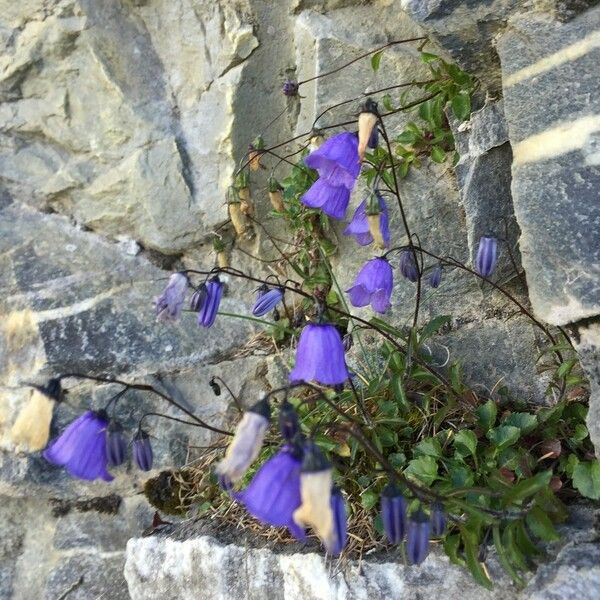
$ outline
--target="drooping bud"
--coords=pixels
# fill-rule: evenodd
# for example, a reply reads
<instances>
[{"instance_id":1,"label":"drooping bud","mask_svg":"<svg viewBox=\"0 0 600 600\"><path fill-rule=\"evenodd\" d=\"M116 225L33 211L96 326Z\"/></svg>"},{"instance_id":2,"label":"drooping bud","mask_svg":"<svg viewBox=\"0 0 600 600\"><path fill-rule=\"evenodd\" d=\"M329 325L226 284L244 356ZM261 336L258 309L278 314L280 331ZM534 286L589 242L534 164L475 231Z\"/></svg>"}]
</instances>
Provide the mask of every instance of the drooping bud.
<instances>
[{"instance_id":1,"label":"drooping bud","mask_svg":"<svg viewBox=\"0 0 600 600\"><path fill-rule=\"evenodd\" d=\"M260 166L260 159L263 153L262 151L265 147L264 139L260 135L249 145L248 158L248 164L251 171L255 171L259 170Z\"/></svg>"},{"instance_id":2,"label":"drooping bud","mask_svg":"<svg viewBox=\"0 0 600 600\"><path fill-rule=\"evenodd\" d=\"M228 255L227 255L225 243L223 241L220 237L215 237L213 240L213 248L216 254L218 267L224 269L229 267Z\"/></svg>"},{"instance_id":3,"label":"drooping bud","mask_svg":"<svg viewBox=\"0 0 600 600\"><path fill-rule=\"evenodd\" d=\"M304 456L300 478L300 490L302 503L300 507L293 512L293 520L301 527L311 526L313 530L320 539L328 552L332 553L336 548L336 537L331 499L332 481L332 467L316 444L310 441L305 444L304 451Z\"/></svg>"},{"instance_id":4,"label":"drooping bud","mask_svg":"<svg viewBox=\"0 0 600 600\"><path fill-rule=\"evenodd\" d=\"M384 239L381 224L381 219L382 211L379 197L376 192L372 192L368 200L366 209L369 231L377 248L382 249L386 247L386 243Z\"/></svg>"},{"instance_id":5,"label":"drooping bud","mask_svg":"<svg viewBox=\"0 0 600 600\"><path fill-rule=\"evenodd\" d=\"M139 429L133 441L133 454L134 460L138 468L143 471L151 471L153 464L153 452L149 437L145 430Z\"/></svg>"},{"instance_id":6,"label":"drooping bud","mask_svg":"<svg viewBox=\"0 0 600 600\"><path fill-rule=\"evenodd\" d=\"M283 288L279 287L270 289L266 286L261 286L257 299L252 310L252 314L257 317L263 316L272 310L282 301L284 294Z\"/></svg>"},{"instance_id":7,"label":"drooping bud","mask_svg":"<svg viewBox=\"0 0 600 600\"><path fill-rule=\"evenodd\" d=\"M263 399L246 411L236 428L234 436L226 451L225 456L218 464L215 470L223 485L228 488L242 478L251 464L257 457L263 444L264 438L270 422L270 407L268 401Z\"/></svg>"},{"instance_id":8,"label":"drooping bud","mask_svg":"<svg viewBox=\"0 0 600 600\"><path fill-rule=\"evenodd\" d=\"M418 280L419 274L418 268L415 259L412 249L406 249L401 251L399 260L401 273L405 278L414 283Z\"/></svg>"},{"instance_id":9,"label":"drooping bud","mask_svg":"<svg viewBox=\"0 0 600 600\"><path fill-rule=\"evenodd\" d=\"M109 466L119 466L125 461L127 444L123 432L123 428L117 421L111 421L106 431L106 458Z\"/></svg>"},{"instance_id":10,"label":"drooping bud","mask_svg":"<svg viewBox=\"0 0 600 600\"><path fill-rule=\"evenodd\" d=\"M342 339L344 347L344 350L347 352L352 348L353 344L353 337L352 333L346 333L343 337Z\"/></svg>"},{"instance_id":11,"label":"drooping bud","mask_svg":"<svg viewBox=\"0 0 600 600\"><path fill-rule=\"evenodd\" d=\"M395 544L399 544L405 536L406 530L406 516L407 504L405 499L396 486L392 484L388 484L382 491L381 500L381 513L384 531L386 536L390 543Z\"/></svg>"},{"instance_id":12,"label":"drooping bud","mask_svg":"<svg viewBox=\"0 0 600 600\"><path fill-rule=\"evenodd\" d=\"M361 108L361 111L358 118L358 152L360 161L362 162L373 131L378 121L378 107L376 102L369 98Z\"/></svg>"},{"instance_id":13,"label":"drooping bud","mask_svg":"<svg viewBox=\"0 0 600 600\"><path fill-rule=\"evenodd\" d=\"M236 234L240 236L244 234L246 230L246 220L244 214L241 210L241 202L239 198L237 190L234 187L230 187L227 194L227 201L229 216Z\"/></svg>"},{"instance_id":14,"label":"drooping bud","mask_svg":"<svg viewBox=\"0 0 600 600\"><path fill-rule=\"evenodd\" d=\"M429 551L429 544L430 522L427 516L420 509L416 514L412 514L408 522L406 551L408 559L411 564L416 565L421 564L427 556Z\"/></svg>"},{"instance_id":15,"label":"drooping bud","mask_svg":"<svg viewBox=\"0 0 600 600\"><path fill-rule=\"evenodd\" d=\"M446 527L446 518L442 504L436 502L432 505L430 518L431 522L431 531L433 536L438 537L442 536L444 534Z\"/></svg>"},{"instance_id":16,"label":"drooping bud","mask_svg":"<svg viewBox=\"0 0 600 600\"><path fill-rule=\"evenodd\" d=\"M218 276L214 276L206 283L206 298L198 312L198 316L197 321L199 326L207 328L211 327L214 323L218 312L223 292L223 285Z\"/></svg>"},{"instance_id":17,"label":"drooping bud","mask_svg":"<svg viewBox=\"0 0 600 600\"><path fill-rule=\"evenodd\" d=\"M283 203L283 187L279 183L274 177L270 177L268 181L269 191L269 198L274 210L278 212L282 212L286 209Z\"/></svg>"},{"instance_id":18,"label":"drooping bud","mask_svg":"<svg viewBox=\"0 0 600 600\"><path fill-rule=\"evenodd\" d=\"M432 271L429 280L430 286L433 288L438 288L441 282L442 276L442 266L438 264Z\"/></svg>"},{"instance_id":19,"label":"drooping bud","mask_svg":"<svg viewBox=\"0 0 600 600\"><path fill-rule=\"evenodd\" d=\"M291 403L285 400L281 405L279 413L279 428L282 436L286 442L290 442L294 441L300 432L300 425L297 413Z\"/></svg>"},{"instance_id":20,"label":"drooping bud","mask_svg":"<svg viewBox=\"0 0 600 600\"><path fill-rule=\"evenodd\" d=\"M202 282L198 287L192 295L190 302L190 309L195 312L200 311L204 305L208 294L206 282Z\"/></svg>"},{"instance_id":21,"label":"drooping bud","mask_svg":"<svg viewBox=\"0 0 600 600\"><path fill-rule=\"evenodd\" d=\"M284 95L290 97L297 96L299 92L299 85L297 81L288 79L284 83L282 88Z\"/></svg>"},{"instance_id":22,"label":"drooping bud","mask_svg":"<svg viewBox=\"0 0 600 600\"><path fill-rule=\"evenodd\" d=\"M329 550L330 553L335 556L339 555L345 547L347 540L347 517L344 499L339 489L334 486L331 492L331 507L333 518L334 541L332 546Z\"/></svg>"},{"instance_id":23,"label":"drooping bud","mask_svg":"<svg viewBox=\"0 0 600 600\"><path fill-rule=\"evenodd\" d=\"M488 236L482 236L480 239L475 264L476 270L478 274L486 278L491 276L495 269L497 260L497 241L494 237Z\"/></svg>"}]
</instances>

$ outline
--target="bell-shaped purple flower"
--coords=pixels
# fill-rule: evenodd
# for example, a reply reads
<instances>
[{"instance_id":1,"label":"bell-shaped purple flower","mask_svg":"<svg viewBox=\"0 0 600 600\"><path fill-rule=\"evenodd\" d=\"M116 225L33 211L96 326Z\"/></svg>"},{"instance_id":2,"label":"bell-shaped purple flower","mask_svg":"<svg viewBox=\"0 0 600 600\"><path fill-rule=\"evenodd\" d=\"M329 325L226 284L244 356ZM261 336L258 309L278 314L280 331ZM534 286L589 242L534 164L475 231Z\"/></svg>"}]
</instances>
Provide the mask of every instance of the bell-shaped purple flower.
<instances>
[{"instance_id":1,"label":"bell-shaped purple flower","mask_svg":"<svg viewBox=\"0 0 600 600\"><path fill-rule=\"evenodd\" d=\"M344 235L350 235L354 236L358 244L362 246L368 245L372 243L374 239L369 230L369 224L367 214L367 199L364 199L357 208L350 222L344 231ZM376 192L377 197L381 211L380 218L380 231L386 247L390 246L390 236L388 210L385 201L381 195Z\"/></svg>"},{"instance_id":2,"label":"bell-shaped purple flower","mask_svg":"<svg viewBox=\"0 0 600 600\"><path fill-rule=\"evenodd\" d=\"M143 471L151 471L153 464L153 452L149 437L146 431L139 429L133 441L133 454L134 460L138 468Z\"/></svg>"},{"instance_id":3,"label":"bell-shaped purple flower","mask_svg":"<svg viewBox=\"0 0 600 600\"><path fill-rule=\"evenodd\" d=\"M350 198L351 190L342 185L338 186L334 185L327 179L322 177L317 180L301 198L302 203L311 208L316 208L321 209L324 213L333 218L340 220L345 217Z\"/></svg>"},{"instance_id":4,"label":"bell-shaped purple flower","mask_svg":"<svg viewBox=\"0 0 600 600\"><path fill-rule=\"evenodd\" d=\"M381 513L384 531L386 536L390 543L395 544L399 544L403 539L406 532L406 518L407 504L405 499L400 492L397 487L392 484L388 484L382 492L381 501Z\"/></svg>"},{"instance_id":5,"label":"bell-shaped purple flower","mask_svg":"<svg viewBox=\"0 0 600 600\"><path fill-rule=\"evenodd\" d=\"M443 506L437 502L432 505L430 518L431 522L431 532L433 536L438 537L442 536L444 534L446 527L446 518Z\"/></svg>"},{"instance_id":6,"label":"bell-shaped purple flower","mask_svg":"<svg viewBox=\"0 0 600 600\"><path fill-rule=\"evenodd\" d=\"M208 328L212 326L215 321L221 300L223 289L223 284L216 275L206 283L206 298L198 313L198 325Z\"/></svg>"},{"instance_id":7,"label":"bell-shaped purple flower","mask_svg":"<svg viewBox=\"0 0 600 600\"><path fill-rule=\"evenodd\" d=\"M401 274L407 279L413 283L417 281L419 276L419 272L417 266L413 252L411 249L405 249L400 252L400 259L399 261Z\"/></svg>"},{"instance_id":8,"label":"bell-shaped purple flower","mask_svg":"<svg viewBox=\"0 0 600 600\"><path fill-rule=\"evenodd\" d=\"M259 293L253 308L252 313L254 316L259 317L264 315L274 309L277 304L282 301L284 294L284 289L279 287L268 289L265 285L265 289L259 289Z\"/></svg>"},{"instance_id":9,"label":"bell-shaped purple flower","mask_svg":"<svg viewBox=\"0 0 600 600\"><path fill-rule=\"evenodd\" d=\"M497 261L497 241L494 237L488 236L482 236L480 239L475 264L477 273L486 278L492 275L495 269Z\"/></svg>"},{"instance_id":10,"label":"bell-shaped purple flower","mask_svg":"<svg viewBox=\"0 0 600 600\"><path fill-rule=\"evenodd\" d=\"M331 324L317 324L313 323L306 326L301 333L297 348L295 366L289 376L290 382L307 381L305 382L316 381L324 385L333 385L342 384L348 379L349 375L345 361L344 348L340 334L335 326Z\"/></svg>"},{"instance_id":11,"label":"bell-shaped purple flower","mask_svg":"<svg viewBox=\"0 0 600 600\"><path fill-rule=\"evenodd\" d=\"M356 307L363 307L371 304L373 310L379 313L385 313L391 306L390 299L393 289L393 271L391 266L385 258L375 258L366 262L358 274L352 287L347 290L352 305Z\"/></svg>"},{"instance_id":12,"label":"bell-shaped purple flower","mask_svg":"<svg viewBox=\"0 0 600 600\"><path fill-rule=\"evenodd\" d=\"M304 161L307 166L318 171L320 179L326 179L331 186L342 186L351 191L360 172L360 164L358 150L358 139L355 133L343 132L329 138L318 148L307 156Z\"/></svg>"},{"instance_id":13,"label":"bell-shaped purple flower","mask_svg":"<svg viewBox=\"0 0 600 600\"><path fill-rule=\"evenodd\" d=\"M420 510L410 517L408 524L406 550L408 559L411 564L416 565L421 564L427 556L429 551L429 545L430 523L429 518Z\"/></svg>"},{"instance_id":14,"label":"bell-shaped purple flower","mask_svg":"<svg viewBox=\"0 0 600 600\"><path fill-rule=\"evenodd\" d=\"M94 480L99 478L109 482L114 478L107 472L106 444L106 429L108 425L108 419L104 411L87 411L68 426L59 437L52 441L43 453L44 458L52 464L63 466L70 475L86 480Z\"/></svg>"},{"instance_id":15,"label":"bell-shaped purple flower","mask_svg":"<svg viewBox=\"0 0 600 600\"><path fill-rule=\"evenodd\" d=\"M127 444L123 432L123 427L115 421L111 421L106 431L106 455L108 466L118 466L124 463L126 458Z\"/></svg>"},{"instance_id":16,"label":"bell-shaped purple flower","mask_svg":"<svg viewBox=\"0 0 600 600\"><path fill-rule=\"evenodd\" d=\"M170 278L167 285L159 297L155 300L155 304L157 320L166 321L174 321L178 319L181 313L188 284L188 277L183 273L173 273Z\"/></svg>"},{"instance_id":17,"label":"bell-shaped purple flower","mask_svg":"<svg viewBox=\"0 0 600 600\"><path fill-rule=\"evenodd\" d=\"M432 271L429 278L429 283L432 288L438 288L441 282L442 276L442 269L441 265L437 265Z\"/></svg>"},{"instance_id":18,"label":"bell-shaped purple flower","mask_svg":"<svg viewBox=\"0 0 600 600\"><path fill-rule=\"evenodd\" d=\"M338 488L334 487L331 493L331 509L333 517L333 543L329 550L332 555L336 556L340 554L344 548L347 542L347 520L346 509L344 499Z\"/></svg>"},{"instance_id":19,"label":"bell-shaped purple flower","mask_svg":"<svg viewBox=\"0 0 600 600\"><path fill-rule=\"evenodd\" d=\"M292 405L285 399L280 408L278 421L280 433L286 442L292 442L297 439L297 438L300 433L300 425L297 413Z\"/></svg>"},{"instance_id":20,"label":"bell-shaped purple flower","mask_svg":"<svg viewBox=\"0 0 600 600\"><path fill-rule=\"evenodd\" d=\"M239 493L233 495L244 504L249 513L265 524L279 527L286 526L295 538L304 539L304 529L293 520L293 513L301 505L300 484L301 459L291 446L284 446L281 450L263 464L247 487Z\"/></svg>"}]
</instances>

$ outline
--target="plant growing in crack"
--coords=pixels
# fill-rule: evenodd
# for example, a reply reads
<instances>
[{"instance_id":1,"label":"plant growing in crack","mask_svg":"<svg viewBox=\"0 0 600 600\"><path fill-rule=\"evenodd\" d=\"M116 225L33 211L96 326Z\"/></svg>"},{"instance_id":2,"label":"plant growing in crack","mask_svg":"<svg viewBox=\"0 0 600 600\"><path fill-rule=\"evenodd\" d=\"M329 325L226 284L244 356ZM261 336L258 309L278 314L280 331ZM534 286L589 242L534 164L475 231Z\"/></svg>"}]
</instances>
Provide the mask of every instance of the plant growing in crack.
<instances>
[{"instance_id":1,"label":"plant growing in crack","mask_svg":"<svg viewBox=\"0 0 600 600\"><path fill-rule=\"evenodd\" d=\"M215 377L210 384L216 395L225 387L243 413L233 433L213 426L177 400L150 385L77 373L61 374L37 392L60 401L63 378L83 378L123 386L102 411L87 411L44 450L46 459L85 479L112 479L110 470L126 461L125 433L113 417L117 401L132 389L156 394L182 414L180 418L149 411L141 416L133 442L134 461L143 472L152 469L153 455L148 429L151 419L164 417L212 431L221 437L206 452L201 468L188 466L146 482L147 497L163 512L182 513L194 506L225 521L242 509L265 525L288 528L290 536L303 541L311 531L331 556L355 556L384 545L399 549L399 559L415 565L426 560L431 543L440 544L453 562L466 566L481 585L492 587L485 560L487 544L494 544L503 567L518 584L541 554L539 542L557 539L555 525L567 515L564 500L577 495L600 499L600 468L584 425L586 385L567 335L540 322L524 303L493 279L501 241L495 236L482 236L473 268L453 257L431 252L408 224L400 181L425 160L443 163L455 148L447 113L459 120L468 120L476 80L431 53L421 53L432 74L428 81L400 83L336 105L360 103L359 116L267 147L261 135L253 142L227 194L231 229L215 241L217 267L175 272L156 302L156 318L169 322L194 317L201 328L211 328L220 315L266 322L272 337L295 353L287 384L255 399L237 399L222 379ZM542 356L551 370L552 406L539 408L472 389L451 357L438 364L429 344L451 319L443 314L423 323L419 313L425 288L439 289L451 269L476 278L500 293L539 329L549 343ZM343 232L375 250L348 290L341 290L329 259L338 251L331 220L346 220L349 199L360 176L369 191ZM259 227L278 254L276 262L280 275L260 276L229 266L226 238L238 241ZM222 314L223 275L259 285L252 315ZM278 223L277 236L257 218L250 172L272 160L268 187L269 200ZM394 278L415 289L411 324L402 327L385 318L393 302ZM370 57L373 68L378 70L383 50L392 44L425 41L421 38L390 43L317 77L333 77L358 60ZM415 118L395 137L388 129L389 116L411 110ZM397 213L405 230L402 240L392 240L387 219L392 212ZM305 82L286 81L283 92L289 96L299 95ZM300 149L283 157L276 151L300 139ZM349 307L371 307L374 315L367 319L354 314Z\"/></svg>"}]
</instances>

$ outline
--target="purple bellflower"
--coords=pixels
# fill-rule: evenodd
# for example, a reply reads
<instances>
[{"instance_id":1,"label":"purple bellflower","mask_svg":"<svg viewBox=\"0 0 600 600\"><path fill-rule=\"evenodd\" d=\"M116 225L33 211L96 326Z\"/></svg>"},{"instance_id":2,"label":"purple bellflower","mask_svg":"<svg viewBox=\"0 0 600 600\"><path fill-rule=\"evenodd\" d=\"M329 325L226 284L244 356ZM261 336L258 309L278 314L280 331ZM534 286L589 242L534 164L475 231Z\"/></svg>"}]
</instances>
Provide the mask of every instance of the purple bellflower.
<instances>
[{"instance_id":1,"label":"purple bellflower","mask_svg":"<svg viewBox=\"0 0 600 600\"><path fill-rule=\"evenodd\" d=\"M333 385L342 384L348 379L349 375L345 361L344 348L340 333L333 324L319 324L313 323L305 326L301 333L297 348L295 365L289 376L290 382L306 381L304 382L316 381L323 385Z\"/></svg>"},{"instance_id":2,"label":"purple bellflower","mask_svg":"<svg viewBox=\"0 0 600 600\"><path fill-rule=\"evenodd\" d=\"M183 273L173 273L169 279L167 285L159 297L155 299L155 304L157 320L164 321L174 321L178 319L181 313L188 284L188 277Z\"/></svg>"},{"instance_id":3,"label":"purple bellflower","mask_svg":"<svg viewBox=\"0 0 600 600\"><path fill-rule=\"evenodd\" d=\"M355 133L342 132L327 139L323 144L304 159L305 164L312 169L317 170L321 179L326 179L331 186L342 186L351 191L360 172L360 163L358 153L358 139Z\"/></svg>"},{"instance_id":4,"label":"purple bellflower","mask_svg":"<svg viewBox=\"0 0 600 600\"><path fill-rule=\"evenodd\" d=\"M405 278L414 283L418 280L419 273L413 252L411 249L405 249L400 252L400 269L401 273Z\"/></svg>"},{"instance_id":5,"label":"purple bellflower","mask_svg":"<svg viewBox=\"0 0 600 600\"><path fill-rule=\"evenodd\" d=\"M190 302L190 309L195 312L199 312L205 304L207 298L208 292L206 282L202 282L197 288L192 295Z\"/></svg>"},{"instance_id":6,"label":"purple bellflower","mask_svg":"<svg viewBox=\"0 0 600 600\"><path fill-rule=\"evenodd\" d=\"M324 213L333 218L340 220L345 217L350 198L351 190L343 185L338 186L332 185L327 178L322 177L317 180L301 198L302 203L311 208L316 208L321 209Z\"/></svg>"},{"instance_id":7,"label":"purple bellflower","mask_svg":"<svg viewBox=\"0 0 600 600\"><path fill-rule=\"evenodd\" d=\"M382 491L381 502L381 513L384 531L386 536L390 543L395 544L399 544L402 540L406 532L406 516L407 504L405 499L401 494L397 487L392 484L388 484Z\"/></svg>"},{"instance_id":8,"label":"purple bellflower","mask_svg":"<svg viewBox=\"0 0 600 600\"><path fill-rule=\"evenodd\" d=\"M374 240L369 230L369 224L367 214L367 199L364 199L357 208L350 222L344 231L344 235L353 235L359 245L364 246L371 244ZM377 197L381 211L380 220L380 231L386 247L390 246L390 236L388 212L386 203L382 196L376 192Z\"/></svg>"},{"instance_id":9,"label":"purple bellflower","mask_svg":"<svg viewBox=\"0 0 600 600\"><path fill-rule=\"evenodd\" d=\"M300 539L305 538L304 529L293 520L293 513L301 506L300 483L301 459L298 453L290 446L286 445L262 465L246 488L238 493L234 494L235 498L244 504L248 512L264 524L280 527L284 526L288 528L291 534Z\"/></svg>"},{"instance_id":10,"label":"purple bellflower","mask_svg":"<svg viewBox=\"0 0 600 600\"><path fill-rule=\"evenodd\" d=\"M494 237L488 236L482 236L480 239L475 264L477 273L486 278L491 276L495 270L497 259L497 241Z\"/></svg>"},{"instance_id":11,"label":"purple bellflower","mask_svg":"<svg viewBox=\"0 0 600 600\"><path fill-rule=\"evenodd\" d=\"M391 266L385 258L375 258L366 262L358 274L352 287L347 290L352 305L356 307L363 307L371 304L373 310L379 313L385 313L391 306L390 299L393 289L393 271Z\"/></svg>"},{"instance_id":12,"label":"purple bellflower","mask_svg":"<svg viewBox=\"0 0 600 600\"><path fill-rule=\"evenodd\" d=\"M60 466L64 466L67 472L72 476L91 481L98 478L111 482L113 478L107 470L106 445L106 431L108 424L108 417L104 411L87 411L68 426L59 437L52 441L43 453L44 458L51 463Z\"/></svg>"},{"instance_id":13,"label":"purple bellflower","mask_svg":"<svg viewBox=\"0 0 600 600\"><path fill-rule=\"evenodd\" d=\"M421 564L427 556L429 551L429 544L430 522L428 517L420 510L410 517L408 524L406 549L409 562L414 565Z\"/></svg>"},{"instance_id":14,"label":"purple bellflower","mask_svg":"<svg viewBox=\"0 0 600 600\"><path fill-rule=\"evenodd\" d=\"M217 275L208 281L206 285L206 298L198 313L198 325L207 328L211 327L215 321L221 300L223 289L223 284L219 279Z\"/></svg>"},{"instance_id":15,"label":"purple bellflower","mask_svg":"<svg viewBox=\"0 0 600 600\"><path fill-rule=\"evenodd\" d=\"M259 317L264 315L274 309L277 304L282 301L284 294L284 290L279 287L269 289L265 286L260 286L258 296L253 308L252 313L254 316Z\"/></svg>"},{"instance_id":16,"label":"purple bellflower","mask_svg":"<svg viewBox=\"0 0 600 600\"><path fill-rule=\"evenodd\" d=\"M339 555L345 547L347 540L347 520L346 509L344 499L338 488L334 487L331 493L331 508L333 519L334 541L329 552L335 556Z\"/></svg>"},{"instance_id":17,"label":"purple bellflower","mask_svg":"<svg viewBox=\"0 0 600 600\"><path fill-rule=\"evenodd\" d=\"M262 399L246 411L236 428L234 436L226 451L225 456L218 464L215 470L224 488L228 489L243 477L250 465L257 457L261 449L265 435L270 423L270 407L268 401Z\"/></svg>"},{"instance_id":18,"label":"purple bellflower","mask_svg":"<svg viewBox=\"0 0 600 600\"><path fill-rule=\"evenodd\" d=\"M143 471L151 471L153 464L153 452L149 437L146 431L139 429L133 441L133 454L134 460L139 469Z\"/></svg>"},{"instance_id":19,"label":"purple bellflower","mask_svg":"<svg viewBox=\"0 0 600 600\"><path fill-rule=\"evenodd\" d=\"M438 264L432 271L429 278L429 283L432 288L438 288L441 282L442 276L442 266Z\"/></svg>"},{"instance_id":20,"label":"purple bellflower","mask_svg":"<svg viewBox=\"0 0 600 600\"><path fill-rule=\"evenodd\" d=\"M442 504L436 502L432 507L430 516L431 520L431 529L432 535L436 537L440 537L443 535L446 528L446 518Z\"/></svg>"},{"instance_id":21,"label":"purple bellflower","mask_svg":"<svg viewBox=\"0 0 600 600\"><path fill-rule=\"evenodd\" d=\"M123 434L123 427L115 421L111 421L106 431L106 456L108 465L116 467L124 463L126 458L127 443Z\"/></svg>"},{"instance_id":22,"label":"purple bellflower","mask_svg":"<svg viewBox=\"0 0 600 600\"><path fill-rule=\"evenodd\" d=\"M292 97L298 95L299 89L299 84L295 80L287 79L284 83L282 89L285 96Z\"/></svg>"}]
</instances>

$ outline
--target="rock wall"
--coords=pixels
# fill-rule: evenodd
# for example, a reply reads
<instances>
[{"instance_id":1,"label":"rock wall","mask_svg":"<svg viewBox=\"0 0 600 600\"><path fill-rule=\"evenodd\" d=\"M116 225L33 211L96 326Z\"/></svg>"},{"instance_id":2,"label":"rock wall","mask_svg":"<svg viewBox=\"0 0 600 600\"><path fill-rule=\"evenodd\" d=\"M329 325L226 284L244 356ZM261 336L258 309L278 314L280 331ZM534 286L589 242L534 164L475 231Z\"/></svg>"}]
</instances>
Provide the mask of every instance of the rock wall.
<instances>
[{"instance_id":1,"label":"rock wall","mask_svg":"<svg viewBox=\"0 0 600 600\"><path fill-rule=\"evenodd\" d=\"M482 91L470 122L455 131L461 159L454 172L445 165L425 164L402 183L410 224L433 250L472 260L478 236L506 220L511 245L518 241L533 310L541 320L571 327L593 386L589 428L600 445L600 314L598 93L600 10L586 0L370 0L227 0L0 0L0 359L0 516L7 525L0 546L0 598L128 598L123 572L125 541L149 524L151 512L139 492L144 478L128 465L110 485L76 482L15 441L11 426L32 391L22 385L60 371L107 372L160 385L216 424L226 423L231 407L226 396L215 397L207 383L213 373L222 376L248 403L272 383L272 359L243 346L256 330L246 321L221 319L208 331L154 324L151 301L171 269L215 262L207 241L226 218L224 196L237 163L258 131L270 144L309 130L316 116L332 103L421 75L423 68L413 47L400 45L385 52L377 74L362 60L343 74L305 85L300 99L286 99L280 92L281 81L290 73L306 79L390 40L431 33L438 49L481 78ZM455 317L442 343L463 358L467 375L476 383L492 389L500 379L521 398L544 402L544 381L536 374L537 334L526 321L513 317L510 305L480 285L451 273L439 291L424 298L423 319L441 312ZM209 437L190 428L162 424L153 431L157 469L186 462L190 446L206 444ZM136 575L146 545L162 557L161 540L131 541L127 571L132 597L154 597L167 573ZM55 408L54 433L87 406L100 407L116 389L69 383L68 402ZM131 393L118 405L118 417L132 428L142 412L160 407L151 396ZM340 235L338 277L342 287L352 279L364 255ZM248 311L252 287L229 282L224 308L231 313ZM399 570L388 575L405 597L417 597L424 582ZM394 317L399 323L408 317L413 292L399 283L395 291ZM503 254L499 272L506 285L523 299L528 293ZM253 182L260 217L268 213L262 174ZM353 114L356 106L349 105L318 120L321 127ZM254 254L269 252L260 232L241 249ZM467 585L465 575L454 569L447 595ZM221 597L198 579L194 597ZM232 263L256 269L244 253L233 250ZM384 593L351 577L353 584L375 598ZM247 563L284 560L250 554ZM288 112L273 128L267 125L285 107ZM402 235L397 214L391 220L397 239ZM591 579L575 548L573 559Z\"/></svg>"}]
</instances>

